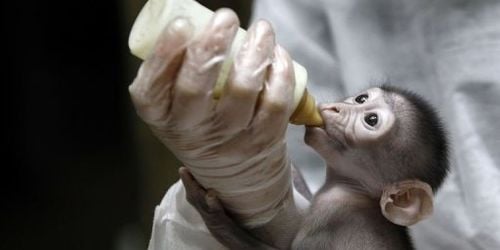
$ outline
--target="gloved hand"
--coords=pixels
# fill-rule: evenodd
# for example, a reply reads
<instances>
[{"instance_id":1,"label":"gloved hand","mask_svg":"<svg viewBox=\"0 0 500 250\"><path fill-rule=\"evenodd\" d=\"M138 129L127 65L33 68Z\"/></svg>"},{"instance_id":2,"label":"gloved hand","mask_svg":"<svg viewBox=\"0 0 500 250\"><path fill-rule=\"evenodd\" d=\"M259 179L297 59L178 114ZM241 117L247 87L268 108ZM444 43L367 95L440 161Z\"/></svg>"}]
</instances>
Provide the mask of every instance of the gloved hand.
<instances>
[{"instance_id":1,"label":"gloved hand","mask_svg":"<svg viewBox=\"0 0 500 250\"><path fill-rule=\"evenodd\" d=\"M153 132L189 169L198 182L205 187L216 190L226 209L234 215L236 219L248 226L257 226L268 222L291 197L290 168L284 137L289 118L292 112L294 82L292 62L286 51L275 44L275 35L269 23L260 21L251 26L246 39L235 57L228 81L219 100L215 100L212 95L215 82L239 24L238 19L232 10L222 9L217 12L204 30L192 39L190 21L179 18L168 25L158 40L153 53L145 60L129 90L138 115L147 123Z\"/></svg>"}]
</instances>

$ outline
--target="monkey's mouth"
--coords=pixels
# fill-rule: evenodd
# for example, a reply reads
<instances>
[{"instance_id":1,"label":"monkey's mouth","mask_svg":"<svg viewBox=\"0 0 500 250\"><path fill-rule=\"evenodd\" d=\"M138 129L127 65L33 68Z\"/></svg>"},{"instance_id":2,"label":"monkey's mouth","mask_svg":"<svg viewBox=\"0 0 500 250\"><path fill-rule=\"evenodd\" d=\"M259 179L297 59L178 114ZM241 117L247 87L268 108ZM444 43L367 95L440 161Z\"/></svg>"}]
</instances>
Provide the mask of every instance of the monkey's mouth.
<instances>
[{"instance_id":1,"label":"monkey's mouth","mask_svg":"<svg viewBox=\"0 0 500 250\"><path fill-rule=\"evenodd\" d=\"M320 114L324 121L324 126L320 127L310 127L306 126L306 133L304 138L306 143L310 146L316 149L320 149L329 144L328 148L333 149L340 151L346 148L346 141L345 134L342 129L342 126L339 121L342 120L338 112L331 109L331 107L328 109L330 110L320 109Z\"/></svg>"},{"instance_id":2,"label":"monkey's mouth","mask_svg":"<svg viewBox=\"0 0 500 250\"><path fill-rule=\"evenodd\" d=\"M328 154L332 152L332 150L337 151L342 151L346 148L343 143L339 138L338 135L333 135L326 130L325 128L321 127L314 127L306 126L306 132L304 137L305 143L315 149L318 153L322 154L322 152Z\"/></svg>"},{"instance_id":3,"label":"monkey's mouth","mask_svg":"<svg viewBox=\"0 0 500 250\"><path fill-rule=\"evenodd\" d=\"M346 142L346 140L344 132L335 126L327 126L325 129L325 131L329 138L334 142L343 148L345 148L347 147Z\"/></svg>"},{"instance_id":4,"label":"monkey's mouth","mask_svg":"<svg viewBox=\"0 0 500 250\"><path fill-rule=\"evenodd\" d=\"M321 108L320 113L324 121L325 125L321 128L329 139L343 148L347 147L345 134L344 130L344 126L342 122L343 118L339 111L339 109L335 106L329 106L328 108L322 109Z\"/></svg>"}]
</instances>

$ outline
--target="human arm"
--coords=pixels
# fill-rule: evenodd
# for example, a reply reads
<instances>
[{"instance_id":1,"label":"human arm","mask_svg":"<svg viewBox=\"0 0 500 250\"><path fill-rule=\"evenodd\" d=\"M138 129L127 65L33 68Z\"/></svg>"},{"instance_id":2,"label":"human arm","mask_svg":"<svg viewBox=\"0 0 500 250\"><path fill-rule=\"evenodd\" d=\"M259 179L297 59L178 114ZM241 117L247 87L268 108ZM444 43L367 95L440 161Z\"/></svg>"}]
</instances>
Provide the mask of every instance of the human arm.
<instances>
[{"instance_id":1,"label":"human arm","mask_svg":"<svg viewBox=\"0 0 500 250\"><path fill-rule=\"evenodd\" d=\"M270 242L288 242L289 234L274 234L269 232L278 231L282 224L292 231L294 227L287 218L299 216L291 194L290 161L287 157L284 136L292 110L293 70L288 53L274 44L274 33L269 24L261 21L250 27L246 44L234 59L228 82L219 100L213 100L212 91L221 64L226 58L226 52L238 25L237 17L228 10L218 11L208 26L200 34L193 38L186 20L179 19L171 23L159 40L152 54L145 60L134 82L130 87L131 96L139 116L147 123L153 132L191 171L203 187L216 189L222 202L239 222L253 228Z\"/></svg>"},{"instance_id":2,"label":"human arm","mask_svg":"<svg viewBox=\"0 0 500 250\"><path fill-rule=\"evenodd\" d=\"M250 231L246 230L235 222L225 210L219 199L217 198L216 191L212 189L206 190L196 181L187 168L183 167L179 169L179 174L186 190L186 199L196 210L201 216L210 233L217 239L217 241L229 249L238 249L245 250L254 249L271 250L275 248L263 242L259 239L253 236Z\"/></svg>"},{"instance_id":3,"label":"human arm","mask_svg":"<svg viewBox=\"0 0 500 250\"><path fill-rule=\"evenodd\" d=\"M206 190L196 181L187 168L181 167L179 170L179 174L185 189L186 200L193 206L200 215L205 225L213 237L224 246L230 249L277 249L262 241L253 235L251 230L244 229L241 225L237 224L225 210L217 196L217 192L212 189ZM295 197L303 197L309 201L311 194L299 170L292 166L292 170L293 184L295 189L298 193ZM297 223L302 221L302 217L290 217L289 220L295 220Z\"/></svg>"}]
</instances>

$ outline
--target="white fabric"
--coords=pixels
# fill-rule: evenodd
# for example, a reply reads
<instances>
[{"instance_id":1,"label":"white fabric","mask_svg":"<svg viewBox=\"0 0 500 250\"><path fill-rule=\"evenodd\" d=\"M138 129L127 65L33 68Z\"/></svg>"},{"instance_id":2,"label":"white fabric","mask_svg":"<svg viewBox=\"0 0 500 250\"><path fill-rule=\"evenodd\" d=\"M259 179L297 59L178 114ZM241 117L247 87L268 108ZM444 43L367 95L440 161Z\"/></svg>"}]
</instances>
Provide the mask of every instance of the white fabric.
<instances>
[{"instance_id":1,"label":"white fabric","mask_svg":"<svg viewBox=\"0 0 500 250\"><path fill-rule=\"evenodd\" d=\"M215 240L210 234L198 212L189 204L185 198L185 189L181 181L179 181L169 188L160 205L156 207L154 215L152 234L149 245L148 250L164 250L168 249L183 250L197 250L208 249L213 250L226 249ZM306 209L309 205L308 201L294 189L294 200L297 207L302 210Z\"/></svg>"},{"instance_id":2,"label":"white fabric","mask_svg":"<svg viewBox=\"0 0 500 250\"><path fill-rule=\"evenodd\" d=\"M352 94L380 81L390 80L392 84L408 88L426 96L440 111L450 132L451 140L451 174L437 195L434 214L431 218L410 228L418 249L500 249L500 131L500 87L500 1L492 0L463 1L455 0L288 0L257 0L254 11L255 18L264 18L270 20L276 29L279 43L289 50L295 60L305 66L309 73L309 90L320 102L332 101L346 94ZM220 245L209 235L198 214L185 202L183 187L179 183L171 187L155 213L153 233L149 249L221 249ZM304 145L302 127L293 127L288 136L288 148L295 163L301 170L315 191L322 184L324 173L323 161Z\"/></svg>"},{"instance_id":3,"label":"white fabric","mask_svg":"<svg viewBox=\"0 0 500 250\"><path fill-rule=\"evenodd\" d=\"M254 11L254 17L270 20L276 30L278 42L291 52L293 58L307 68L309 73L308 89L320 101L330 101L346 94L352 94L374 83L390 79L391 84L408 88L427 97L438 108L450 132L451 140L451 174L437 195L434 216L410 229L418 249L500 249L500 131L500 81L500 1L488 0L469 1L449 0L275 0L271 1L257 0ZM313 154L304 151L300 142L303 135L302 131L291 131L288 140L292 158L313 188L320 187L324 169L321 161Z\"/></svg>"}]
</instances>

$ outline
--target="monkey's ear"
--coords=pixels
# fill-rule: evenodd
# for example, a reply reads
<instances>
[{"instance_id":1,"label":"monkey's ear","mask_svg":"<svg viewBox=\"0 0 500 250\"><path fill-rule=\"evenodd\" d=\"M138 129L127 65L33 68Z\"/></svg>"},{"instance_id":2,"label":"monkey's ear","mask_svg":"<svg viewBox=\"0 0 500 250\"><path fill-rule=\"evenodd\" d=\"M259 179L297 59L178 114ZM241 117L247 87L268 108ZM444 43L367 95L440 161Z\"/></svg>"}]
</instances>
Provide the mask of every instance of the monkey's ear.
<instances>
[{"instance_id":1,"label":"monkey's ear","mask_svg":"<svg viewBox=\"0 0 500 250\"><path fill-rule=\"evenodd\" d=\"M388 185L384 188L380 203L382 214L390 221L398 225L405 226L410 226L426 218L432 214L433 210L433 193L431 188L427 183L417 180L407 180Z\"/></svg>"}]
</instances>

